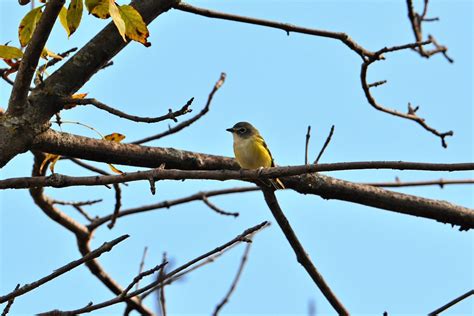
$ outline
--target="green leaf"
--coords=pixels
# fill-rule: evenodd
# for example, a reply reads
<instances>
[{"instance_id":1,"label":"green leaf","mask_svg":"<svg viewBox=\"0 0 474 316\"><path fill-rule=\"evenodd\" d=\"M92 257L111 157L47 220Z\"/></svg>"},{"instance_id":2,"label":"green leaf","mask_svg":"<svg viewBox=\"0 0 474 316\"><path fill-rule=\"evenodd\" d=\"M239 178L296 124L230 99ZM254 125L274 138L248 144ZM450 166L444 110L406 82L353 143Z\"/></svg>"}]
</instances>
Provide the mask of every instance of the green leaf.
<instances>
[{"instance_id":1,"label":"green leaf","mask_svg":"<svg viewBox=\"0 0 474 316\"><path fill-rule=\"evenodd\" d=\"M125 32L126 34L126 28L125 23L120 13L119 9L115 3L114 0L109 0L109 12L112 18L112 19L124 41L126 41Z\"/></svg>"},{"instance_id":2,"label":"green leaf","mask_svg":"<svg viewBox=\"0 0 474 316\"><path fill-rule=\"evenodd\" d=\"M0 58L7 59L17 59L22 57L23 56L23 52L18 48L10 46L2 45L0 45Z\"/></svg>"},{"instance_id":3,"label":"green leaf","mask_svg":"<svg viewBox=\"0 0 474 316\"><path fill-rule=\"evenodd\" d=\"M102 19L106 19L110 17L109 8L109 0L85 0L85 4L90 14Z\"/></svg>"},{"instance_id":4,"label":"green leaf","mask_svg":"<svg viewBox=\"0 0 474 316\"><path fill-rule=\"evenodd\" d=\"M67 22L67 9L63 6L59 14L59 19L61 24L65 30L68 36L70 36L70 33L69 28Z\"/></svg>"},{"instance_id":5,"label":"green leaf","mask_svg":"<svg viewBox=\"0 0 474 316\"><path fill-rule=\"evenodd\" d=\"M19 40L22 47L26 46L30 40L35 29L41 17L42 13L42 6L37 8L33 9L26 14L21 21L19 27Z\"/></svg>"},{"instance_id":6,"label":"green leaf","mask_svg":"<svg viewBox=\"0 0 474 316\"><path fill-rule=\"evenodd\" d=\"M149 36L149 32L146 25L143 20L140 14L136 9L129 5L123 5L119 7L120 13L122 18L125 23L126 30L125 32L126 36L130 39L141 43L147 47L151 45L147 40L148 36Z\"/></svg>"},{"instance_id":7,"label":"green leaf","mask_svg":"<svg viewBox=\"0 0 474 316\"><path fill-rule=\"evenodd\" d=\"M67 11L67 23L69 31L69 36L73 34L77 29L79 26L82 17L83 7L83 0L71 0L70 4Z\"/></svg>"}]
</instances>

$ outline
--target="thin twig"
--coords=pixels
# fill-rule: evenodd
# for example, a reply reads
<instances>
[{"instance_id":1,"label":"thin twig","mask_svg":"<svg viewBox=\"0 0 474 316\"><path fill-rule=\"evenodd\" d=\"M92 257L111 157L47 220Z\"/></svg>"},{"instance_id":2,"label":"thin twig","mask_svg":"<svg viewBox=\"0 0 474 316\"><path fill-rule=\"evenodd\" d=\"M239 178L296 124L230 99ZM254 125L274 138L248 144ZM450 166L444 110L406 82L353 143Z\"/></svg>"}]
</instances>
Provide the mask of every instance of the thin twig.
<instances>
[{"instance_id":1,"label":"thin twig","mask_svg":"<svg viewBox=\"0 0 474 316\"><path fill-rule=\"evenodd\" d=\"M335 127L336 126L332 125L328 136L316 159L313 164L318 164L318 163L326 148L330 142L333 134L334 132Z\"/></svg>"},{"instance_id":2,"label":"thin twig","mask_svg":"<svg viewBox=\"0 0 474 316\"><path fill-rule=\"evenodd\" d=\"M216 206L216 205L209 201L209 199L203 193L202 197L202 201L211 209L217 213L222 215L229 216L238 217L240 213L236 212L228 212Z\"/></svg>"},{"instance_id":3,"label":"thin twig","mask_svg":"<svg viewBox=\"0 0 474 316\"><path fill-rule=\"evenodd\" d=\"M97 108L106 111L111 114L122 118L136 122L151 123L155 123L170 119L178 123L177 117L192 112L192 109L189 108L195 98L192 98L184 105L177 111L172 111L172 109L169 109L167 114L157 117L143 117L132 115L126 113L109 106L93 98L79 99L70 98L66 98L61 101L65 104L84 105L93 105Z\"/></svg>"},{"instance_id":4,"label":"thin twig","mask_svg":"<svg viewBox=\"0 0 474 316\"><path fill-rule=\"evenodd\" d=\"M226 73L222 72L219 79L218 79L209 95L205 106L198 114L191 118L187 120L180 123L164 132L139 140L132 142L132 144L142 144L150 141L159 139L166 136L176 133L189 126L206 114L209 110L214 95L224 83L226 78Z\"/></svg>"},{"instance_id":5,"label":"thin twig","mask_svg":"<svg viewBox=\"0 0 474 316\"><path fill-rule=\"evenodd\" d=\"M151 269L142 272L138 274L128 286L124 289L120 295L121 297L125 297L128 293L133 287L134 285L138 285L139 281L145 277L153 274L162 269L167 263L168 262L165 262L158 265L157 265Z\"/></svg>"},{"instance_id":6,"label":"thin twig","mask_svg":"<svg viewBox=\"0 0 474 316\"><path fill-rule=\"evenodd\" d=\"M102 246L98 248L79 259L71 262L57 269L52 273L40 279L29 284L27 284L12 292L0 297L0 304L10 300L11 299L22 295L46 283L67 272L68 272L84 263L92 260L98 257L104 253L109 251L117 244L121 242L129 237L129 235L124 235L109 242L105 242Z\"/></svg>"},{"instance_id":7,"label":"thin twig","mask_svg":"<svg viewBox=\"0 0 474 316\"><path fill-rule=\"evenodd\" d=\"M415 181L408 181L400 182L402 181L388 182L382 182L364 183L360 183L363 184L378 187L405 187L420 186L439 185L442 189L445 185L460 184L474 184L474 179L453 179L451 180L442 178L437 180Z\"/></svg>"},{"instance_id":8,"label":"thin twig","mask_svg":"<svg viewBox=\"0 0 474 316\"><path fill-rule=\"evenodd\" d=\"M235 188L225 189L210 191L199 192L186 197L180 198L173 200L168 200L156 203L133 208L123 210L119 212L118 217L126 216L154 210L159 209L165 208L169 208L176 205L183 204L193 201L198 201L202 200L203 195L207 197L229 194L248 192L259 191L261 188L254 186L248 187L239 187ZM94 230L101 225L107 222L111 219L112 215L108 215L103 217L95 219L88 227L91 231Z\"/></svg>"},{"instance_id":9,"label":"thin twig","mask_svg":"<svg viewBox=\"0 0 474 316\"><path fill-rule=\"evenodd\" d=\"M296 255L298 261L304 268L329 302L339 315L349 315L349 313L333 292L314 265L300 242L280 207L273 190L261 187L267 204L277 222L291 246Z\"/></svg>"},{"instance_id":10,"label":"thin twig","mask_svg":"<svg viewBox=\"0 0 474 316\"><path fill-rule=\"evenodd\" d=\"M213 313L213 316L217 316L225 304L229 301L230 297L235 290L238 282L239 282L242 273L248 258L248 255L250 250L251 244L251 239L247 244L244 251L238 270L236 275L227 293L223 299L216 307Z\"/></svg>"},{"instance_id":11,"label":"thin twig","mask_svg":"<svg viewBox=\"0 0 474 316\"><path fill-rule=\"evenodd\" d=\"M402 113L396 110L390 109L378 103L372 95L370 91L371 87L367 80L367 73L369 66L377 60L373 58L362 63L360 77L363 90L367 100L372 107L382 112L395 116L413 121L419 124L426 130L437 136L441 139L442 146L447 149L447 145L445 138L449 136L453 136L454 132L450 130L446 132L440 132L427 124L425 119L418 116L415 112L410 110L410 103L408 113ZM431 43L432 39L428 41L390 47L384 47L375 53L376 56L381 56L385 53L409 48L413 48Z\"/></svg>"},{"instance_id":12,"label":"thin twig","mask_svg":"<svg viewBox=\"0 0 474 316\"><path fill-rule=\"evenodd\" d=\"M148 248L149 247L145 246L141 260L139 265L139 269L138 274L141 274L143 272L145 261L147 254ZM136 290L140 289L139 288L139 282L137 282L136 285ZM159 272L163 271L163 269ZM162 263L164 263L163 261Z\"/></svg>"},{"instance_id":13,"label":"thin twig","mask_svg":"<svg viewBox=\"0 0 474 316\"><path fill-rule=\"evenodd\" d=\"M308 164L308 152L310 136L311 131L311 127L312 126L308 125L307 131L305 139L305 153L304 164Z\"/></svg>"},{"instance_id":14,"label":"thin twig","mask_svg":"<svg viewBox=\"0 0 474 316\"><path fill-rule=\"evenodd\" d=\"M161 316L166 316L167 312L166 305L165 293L164 291L165 287L163 284L157 291L158 296L159 300L158 302L161 314ZM166 272L164 268L160 270L157 280L163 280L165 276ZM166 252L164 252L162 262L166 262L167 260L167 256Z\"/></svg>"},{"instance_id":15,"label":"thin twig","mask_svg":"<svg viewBox=\"0 0 474 316\"><path fill-rule=\"evenodd\" d=\"M472 295L474 295L474 289L471 289L471 290L465 293L451 301L437 309L427 315L432 316L437 315L442 312L453 306L458 303Z\"/></svg>"},{"instance_id":16,"label":"thin twig","mask_svg":"<svg viewBox=\"0 0 474 316\"><path fill-rule=\"evenodd\" d=\"M288 35L292 32L299 33L321 37L330 38L339 40L352 50L356 52L363 60L367 57L372 57L373 53L367 50L353 40L350 36L345 33L339 32L333 32L324 30L307 28L284 23L261 19L219 12L193 6L182 1L175 3L174 8L183 11L211 18L215 18L250 24L258 25L283 30Z\"/></svg>"},{"instance_id":17,"label":"thin twig","mask_svg":"<svg viewBox=\"0 0 474 316\"><path fill-rule=\"evenodd\" d=\"M121 203L121 190L119 184L115 183L116 184L113 184L115 192L115 198L116 202L115 204L113 214L110 223L107 225L109 229L112 229L114 226L116 222L118 215L120 211Z\"/></svg>"}]
</instances>

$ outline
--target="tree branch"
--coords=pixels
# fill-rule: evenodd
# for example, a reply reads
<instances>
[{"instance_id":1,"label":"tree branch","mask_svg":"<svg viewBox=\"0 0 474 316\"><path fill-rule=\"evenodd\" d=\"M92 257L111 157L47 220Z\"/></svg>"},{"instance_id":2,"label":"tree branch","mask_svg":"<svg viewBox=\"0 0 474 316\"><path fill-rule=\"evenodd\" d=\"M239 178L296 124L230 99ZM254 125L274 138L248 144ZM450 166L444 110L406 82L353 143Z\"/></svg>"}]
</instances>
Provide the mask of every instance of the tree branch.
<instances>
[{"instance_id":1,"label":"tree branch","mask_svg":"<svg viewBox=\"0 0 474 316\"><path fill-rule=\"evenodd\" d=\"M224 83L226 78L226 73L222 72L219 79L218 79L209 95L205 106L198 114L191 118L171 128L164 132L139 140L133 142L133 144L142 144L150 141L159 139L172 134L176 133L189 126L206 114L209 110L214 95Z\"/></svg>"},{"instance_id":2,"label":"tree branch","mask_svg":"<svg viewBox=\"0 0 474 316\"><path fill-rule=\"evenodd\" d=\"M453 306L458 303L472 295L474 295L474 289L471 290L465 293L451 301L437 309L427 315L432 316L437 315L442 312Z\"/></svg>"},{"instance_id":3,"label":"tree branch","mask_svg":"<svg viewBox=\"0 0 474 316\"><path fill-rule=\"evenodd\" d=\"M299 33L321 37L336 39L343 43L352 50L355 51L363 60L367 57L371 57L375 54L369 51L361 46L345 33L328 31L324 30L307 28L284 23L249 17L236 15L214 11L207 9L195 7L181 1L173 5L173 8L183 11L207 17L228 20L232 21L263 26L273 28L284 30L289 36L290 32Z\"/></svg>"},{"instance_id":4,"label":"tree branch","mask_svg":"<svg viewBox=\"0 0 474 316\"><path fill-rule=\"evenodd\" d=\"M213 313L213 316L217 316L225 304L229 301L230 297L235 290L238 282L239 282L242 273L248 258L249 250L250 252L251 242L247 243L247 244L243 255L236 275L231 285L231 286L223 299L216 307Z\"/></svg>"},{"instance_id":5,"label":"tree branch","mask_svg":"<svg viewBox=\"0 0 474 316\"><path fill-rule=\"evenodd\" d=\"M298 261L304 268L329 302L339 315L349 315L349 313L342 303L338 299L314 265L296 235L280 207L276 198L273 190L266 188L262 188L263 193L265 200L273 215L295 253Z\"/></svg>"},{"instance_id":6,"label":"tree branch","mask_svg":"<svg viewBox=\"0 0 474 316\"><path fill-rule=\"evenodd\" d=\"M47 3L43 13L34 32L22 58L18 72L16 76L12 91L10 96L9 105L6 113L13 116L18 116L22 114L26 106L27 98L31 82L37 66L40 56L60 11L64 4L65 0L50 0Z\"/></svg>"},{"instance_id":7,"label":"tree branch","mask_svg":"<svg viewBox=\"0 0 474 316\"><path fill-rule=\"evenodd\" d=\"M193 102L194 98L192 98L183 106L178 110L173 112L170 108L167 114L157 117L143 117L132 115L126 113L109 106L93 98L81 99L65 98L62 100L64 104L87 105L91 104L92 105L99 109L106 111L111 114L122 118L136 122L155 123L170 119L174 120L175 122L179 121L175 118L188 113L192 111L189 107Z\"/></svg>"},{"instance_id":8,"label":"tree branch","mask_svg":"<svg viewBox=\"0 0 474 316\"><path fill-rule=\"evenodd\" d=\"M248 229L230 241L192 260L168 273L162 278L153 282L138 290L131 292L124 296L120 295L112 299L93 305L89 304L85 307L71 311L50 311L39 315L47 315L53 313L56 315L74 315L84 313L86 313L106 307L122 302L126 299L130 299L136 296L149 291L153 291L164 284L168 280L174 276L192 266L200 261L223 251L237 243L249 241L248 238L270 225L267 221Z\"/></svg>"},{"instance_id":9,"label":"tree branch","mask_svg":"<svg viewBox=\"0 0 474 316\"><path fill-rule=\"evenodd\" d=\"M63 274L72 270L84 263L99 257L105 252L109 252L115 245L121 242L129 237L129 235L124 235L109 242L105 242L102 246L87 254L81 258L77 260L71 262L57 269L52 273L34 282L27 284L12 292L3 296L0 296L0 304L8 301L14 298L22 295L34 289L39 287Z\"/></svg>"}]
</instances>

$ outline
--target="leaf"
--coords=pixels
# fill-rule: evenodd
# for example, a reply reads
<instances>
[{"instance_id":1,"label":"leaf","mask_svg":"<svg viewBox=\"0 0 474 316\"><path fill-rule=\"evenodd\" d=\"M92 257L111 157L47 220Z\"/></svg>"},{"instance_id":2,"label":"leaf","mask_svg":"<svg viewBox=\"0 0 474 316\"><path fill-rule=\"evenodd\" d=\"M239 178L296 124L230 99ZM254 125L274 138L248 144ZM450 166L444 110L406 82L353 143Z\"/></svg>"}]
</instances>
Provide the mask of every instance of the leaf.
<instances>
[{"instance_id":1,"label":"leaf","mask_svg":"<svg viewBox=\"0 0 474 316\"><path fill-rule=\"evenodd\" d=\"M63 58L63 57L47 49L47 47L45 46L42 51L41 56L42 58L47 59L47 57L53 57L51 58L62 60Z\"/></svg>"},{"instance_id":2,"label":"leaf","mask_svg":"<svg viewBox=\"0 0 474 316\"><path fill-rule=\"evenodd\" d=\"M24 16L20 23L19 28L19 38L21 46L24 47L28 44L35 29L41 17L42 13L42 6L30 11Z\"/></svg>"},{"instance_id":3,"label":"leaf","mask_svg":"<svg viewBox=\"0 0 474 316\"><path fill-rule=\"evenodd\" d=\"M69 36L73 34L77 29L79 26L82 17L83 7L83 0L71 0L70 4L67 11L67 23L69 31Z\"/></svg>"},{"instance_id":4,"label":"leaf","mask_svg":"<svg viewBox=\"0 0 474 316\"><path fill-rule=\"evenodd\" d=\"M109 0L109 12L111 16L113 21L117 28L124 41L127 41L125 36L126 30L125 22L124 21L120 13L119 9L115 3L114 0Z\"/></svg>"},{"instance_id":5,"label":"leaf","mask_svg":"<svg viewBox=\"0 0 474 316\"><path fill-rule=\"evenodd\" d=\"M59 19L61 24L65 30L68 36L70 36L71 33L70 32L67 21L67 9L63 6L59 14Z\"/></svg>"},{"instance_id":6,"label":"leaf","mask_svg":"<svg viewBox=\"0 0 474 316\"><path fill-rule=\"evenodd\" d=\"M54 166L61 156L60 155L52 154L48 153L45 158L42 162L39 171L39 173L42 174L45 166L49 161L50 163L50 167L49 167L52 173L54 173Z\"/></svg>"},{"instance_id":7,"label":"leaf","mask_svg":"<svg viewBox=\"0 0 474 316\"><path fill-rule=\"evenodd\" d=\"M114 142L119 143L124 139L126 138L126 136L122 134L118 133L114 133L104 136L104 140L106 140Z\"/></svg>"},{"instance_id":8,"label":"leaf","mask_svg":"<svg viewBox=\"0 0 474 316\"><path fill-rule=\"evenodd\" d=\"M143 20L141 15L136 9L129 5L123 5L119 7L121 16L125 24L126 29L125 33L128 38L141 43L148 48L151 44L147 41L148 35L149 37L149 32L146 25Z\"/></svg>"},{"instance_id":9,"label":"leaf","mask_svg":"<svg viewBox=\"0 0 474 316\"><path fill-rule=\"evenodd\" d=\"M72 98L75 99L83 99L89 94L87 93L78 93L80 94L76 94L72 95ZM66 104L64 107L65 110L73 108L78 105L76 104L72 103L70 104Z\"/></svg>"},{"instance_id":10,"label":"leaf","mask_svg":"<svg viewBox=\"0 0 474 316\"><path fill-rule=\"evenodd\" d=\"M4 45L0 45L0 58L7 59L17 59L22 57L23 56L23 52L18 48L11 46Z\"/></svg>"},{"instance_id":11,"label":"leaf","mask_svg":"<svg viewBox=\"0 0 474 316\"><path fill-rule=\"evenodd\" d=\"M119 143L124 139L126 138L126 136L122 134L118 133L113 133L103 137L104 140L106 140L114 142ZM114 165L110 164L108 164L110 169L114 172L119 174L123 174L123 172L115 167Z\"/></svg>"},{"instance_id":12,"label":"leaf","mask_svg":"<svg viewBox=\"0 0 474 316\"><path fill-rule=\"evenodd\" d=\"M109 18L110 17L109 8L109 0L85 0L85 4L89 12L89 14L91 14L98 18L105 19Z\"/></svg>"}]
</instances>

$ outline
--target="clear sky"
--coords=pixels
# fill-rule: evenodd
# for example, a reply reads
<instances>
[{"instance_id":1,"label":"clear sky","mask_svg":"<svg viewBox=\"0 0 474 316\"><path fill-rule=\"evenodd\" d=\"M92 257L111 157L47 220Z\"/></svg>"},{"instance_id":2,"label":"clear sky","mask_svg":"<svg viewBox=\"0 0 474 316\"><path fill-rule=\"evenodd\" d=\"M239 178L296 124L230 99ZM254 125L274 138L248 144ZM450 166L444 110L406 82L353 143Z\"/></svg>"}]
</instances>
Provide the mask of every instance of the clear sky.
<instances>
[{"instance_id":1,"label":"clear sky","mask_svg":"<svg viewBox=\"0 0 474 316\"><path fill-rule=\"evenodd\" d=\"M473 3L469 1L431 0L429 17L440 16L440 21L424 25L425 34L434 34L439 42L448 46L455 63L450 65L440 54L428 60L410 51L391 54L368 70L370 81L388 80L388 84L374 89L374 94L382 104L405 112L408 102L421 107L417 113L441 131L454 130L454 137L448 139L448 149L441 148L440 140L414 123L378 112L367 103L360 84L360 57L337 41L249 25L211 19L173 10L161 16L150 25L150 49L133 42L114 59L114 65L100 72L80 91L131 114L157 117L181 106L192 96L194 115L205 103L209 92L223 70L228 78L215 97L210 112L189 129L150 144L220 155L232 156L232 137L224 130L242 119L254 123L264 136L279 165L303 164L306 127L312 125L310 149L311 158L317 154L332 124L336 126L333 138L321 162L376 160L396 160L434 162L473 162ZM345 306L355 315L380 315L386 310L391 315L426 314L473 287L473 234L436 222L354 204L284 191L276 193L286 215L316 265ZM237 219L218 215L199 202L120 219L113 230L104 227L95 233L92 248L127 232L132 237L99 259L107 270L120 284L127 285L136 273L145 245L149 249L146 267L157 265L164 250L177 266L233 238L245 229L272 217L259 192L210 199L225 210L241 212ZM222 11L347 33L368 50L414 42L404 1L239 1L190 1L195 5ZM278 226L274 224L256 236L247 265L237 289L223 310L224 314L307 314L309 305L314 303L318 315L335 313L299 264ZM33 203L26 190L0 192L0 294L10 292L17 283L31 282L79 256L73 235L45 216ZM224 295L234 278L244 247L239 246L211 264L166 289L168 313L173 314L210 314ZM113 296L85 267L81 267L18 299L12 307L11 315L29 314L55 309L75 309ZM151 196L147 182L135 183L123 189L123 209L188 195L199 191L243 185L237 182L190 181L182 182L162 181L157 184L157 195ZM130 123L88 106L64 112L62 118L94 126L103 133L121 132L131 141L167 129L168 122L152 125ZM331 176L359 182L414 180L474 178L473 172L440 173L400 171L331 172ZM105 202L87 209L91 214L106 215L113 211L114 192L104 187L85 188L47 189L49 195L61 200L84 200L103 198ZM68 41L58 22L48 44L48 49L59 52L85 43L107 23L85 15L78 31ZM399 191L473 207L474 191L471 184L444 187L426 187L404 188ZM17 25L29 7L19 7L16 1L0 0L0 42L17 43ZM26 153L17 157L0 171L1 178L30 175L33 155ZM59 161L55 172L71 175L89 175L66 161ZM451 309L445 315L468 315L474 311L472 298ZM0 81L0 106L6 108L10 87ZM95 137L90 131L74 126L64 126L64 131ZM123 306L113 306L100 313L112 315L123 313ZM63 207L64 212L82 221L72 208ZM119 166L122 170L133 171L139 168ZM152 298L146 303L154 308L156 299Z\"/></svg>"}]
</instances>

